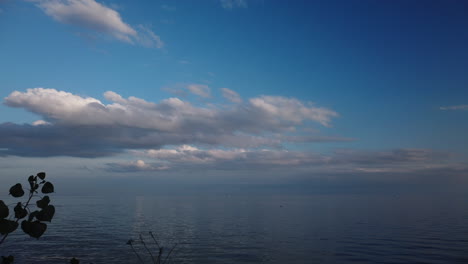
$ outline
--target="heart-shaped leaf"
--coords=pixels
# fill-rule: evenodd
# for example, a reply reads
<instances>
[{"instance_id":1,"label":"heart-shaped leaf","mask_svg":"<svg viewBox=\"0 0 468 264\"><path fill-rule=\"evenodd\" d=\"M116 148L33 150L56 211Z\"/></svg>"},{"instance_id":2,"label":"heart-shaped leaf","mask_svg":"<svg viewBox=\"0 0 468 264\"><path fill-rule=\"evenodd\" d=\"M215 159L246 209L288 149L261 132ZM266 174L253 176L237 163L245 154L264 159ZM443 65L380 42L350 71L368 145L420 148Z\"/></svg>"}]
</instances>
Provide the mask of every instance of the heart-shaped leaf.
<instances>
[{"instance_id":1,"label":"heart-shaped leaf","mask_svg":"<svg viewBox=\"0 0 468 264\"><path fill-rule=\"evenodd\" d=\"M54 192L54 187L52 183L48 182L44 183L44 184L41 191L42 191L42 193L46 194Z\"/></svg>"},{"instance_id":2,"label":"heart-shaped leaf","mask_svg":"<svg viewBox=\"0 0 468 264\"><path fill-rule=\"evenodd\" d=\"M37 201L36 204L39 208L44 208L50 203L50 199L49 196L44 196L42 199Z\"/></svg>"},{"instance_id":3,"label":"heart-shaped leaf","mask_svg":"<svg viewBox=\"0 0 468 264\"><path fill-rule=\"evenodd\" d=\"M47 229L47 225L38 221L31 222L29 221L24 220L21 224L21 227L24 232L32 237L36 238L40 238L46 230Z\"/></svg>"},{"instance_id":4,"label":"heart-shaped leaf","mask_svg":"<svg viewBox=\"0 0 468 264\"><path fill-rule=\"evenodd\" d=\"M18 223L14 221L5 219L1 219L0 222L0 234L4 235L12 232L16 230L18 226Z\"/></svg>"},{"instance_id":5,"label":"heart-shaped leaf","mask_svg":"<svg viewBox=\"0 0 468 264\"><path fill-rule=\"evenodd\" d=\"M35 177L32 175L28 177L28 181L30 185L31 190L32 189L34 185Z\"/></svg>"},{"instance_id":6,"label":"heart-shaped leaf","mask_svg":"<svg viewBox=\"0 0 468 264\"><path fill-rule=\"evenodd\" d=\"M1 199L0 201L0 219L2 219L8 217L9 213L9 209L6 205Z\"/></svg>"},{"instance_id":7,"label":"heart-shaped leaf","mask_svg":"<svg viewBox=\"0 0 468 264\"><path fill-rule=\"evenodd\" d=\"M31 222L34 218L39 212L40 211L34 211L30 213L28 219L29 222Z\"/></svg>"},{"instance_id":8,"label":"heart-shaped leaf","mask_svg":"<svg viewBox=\"0 0 468 264\"><path fill-rule=\"evenodd\" d=\"M10 195L12 195L14 197L22 197L24 194L25 193L23 189L21 184L19 183L16 184L10 188L9 193L10 191Z\"/></svg>"},{"instance_id":9,"label":"heart-shaped leaf","mask_svg":"<svg viewBox=\"0 0 468 264\"><path fill-rule=\"evenodd\" d=\"M19 201L15 207L14 206L15 218L19 219L23 218L27 216L27 210L24 208L23 208L21 203Z\"/></svg>"},{"instance_id":10,"label":"heart-shaped leaf","mask_svg":"<svg viewBox=\"0 0 468 264\"><path fill-rule=\"evenodd\" d=\"M46 176L46 173L44 172L40 172L36 175L42 180L44 180Z\"/></svg>"},{"instance_id":11,"label":"heart-shaped leaf","mask_svg":"<svg viewBox=\"0 0 468 264\"><path fill-rule=\"evenodd\" d=\"M45 208L38 212L36 216L35 216L37 220L42 221L46 221L51 222L52 219L55 213L55 208L53 205L49 205L45 207Z\"/></svg>"}]
</instances>

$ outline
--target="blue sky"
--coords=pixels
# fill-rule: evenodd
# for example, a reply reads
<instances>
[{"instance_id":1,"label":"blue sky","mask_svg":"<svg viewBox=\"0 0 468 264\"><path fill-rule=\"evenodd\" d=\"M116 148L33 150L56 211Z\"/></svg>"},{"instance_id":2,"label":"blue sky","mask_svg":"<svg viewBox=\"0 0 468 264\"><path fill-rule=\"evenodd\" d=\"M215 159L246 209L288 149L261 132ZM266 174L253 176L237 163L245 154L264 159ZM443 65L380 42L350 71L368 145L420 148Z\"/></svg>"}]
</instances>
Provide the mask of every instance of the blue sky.
<instances>
[{"instance_id":1,"label":"blue sky","mask_svg":"<svg viewBox=\"0 0 468 264\"><path fill-rule=\"evenodd\" d=\"M468 52L468 18L464 12L468 6L462 1L302 1L230 0L182 1L3 0L0 4L0 96L3 100L0 110L0 166L6 175L28 174L32 170L45 170L73 175L88 174L122 178L131 175L170 175L183 181L188 171L198 175L217 175L241 182L248 175L270 174L285 183L295 178L332 177L338 181L347 175L401 181L441 175L439 181L460 180L467 175L468 116ZM259 182L271 180L263 177Z\"/></svg>"}]
</instances>

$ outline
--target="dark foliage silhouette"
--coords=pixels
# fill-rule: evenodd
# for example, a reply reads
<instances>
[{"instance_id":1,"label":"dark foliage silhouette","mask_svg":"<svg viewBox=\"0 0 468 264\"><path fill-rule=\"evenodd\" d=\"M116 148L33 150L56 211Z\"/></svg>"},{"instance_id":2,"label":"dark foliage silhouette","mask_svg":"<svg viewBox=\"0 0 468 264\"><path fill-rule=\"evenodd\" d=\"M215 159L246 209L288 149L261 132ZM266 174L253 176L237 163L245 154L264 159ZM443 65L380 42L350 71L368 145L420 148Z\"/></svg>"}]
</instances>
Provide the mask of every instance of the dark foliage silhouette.
<instances>
[{"instance_id":1,"label":"dark foliage silhouette","mask_svg":"<svg viewBox=\"0 0 468 264\"><path fill-rule=\"evenodd\" d=\"M55 207L51 205L49 196L39 196L39 189L42 194L49 194L54 192L54 185L50 182L45 180L46 176L46 172L40 172L35 176L32 175L28 177L29 191L26 202L17 202L11 211L9 206L5 204L3 200L0 200L0 235L2 236L0 240L0 245L4 244L7 237L21 226L23 232L34 238L38 239L44 234L47 229L47 224L43 222L51 222L55 213ZM10 188L9 193L12 197L17 198L23 197L26 194L21 183L17 183ZM2 256L2 264L6 264L13 263L15 257L11 256L6 257ZM35 197L40 197L36 202L37 209L32 212L31 207L33 206L31 200ZM20 225L18 221L22 220Z\"/></svg>"},{"instance_id":2,"label":"dark foliage silhouette","mask_svg":"<svg viewBox=\"0 0 468 264\"><path fill-rule=\"evenodd\" d=\"M17 202L15 206L5 204L4 200L0 200L0 247L6 240L6 238L20 227L24 233L34 238L38 239L44 234L47 229L47 224L44 222L51 222L55 214L55 208L51 203L50 197L47 195L41 197L39 194L39 189L42 194L49 194L54 192L54 185L50 182L45 180L46 176L46 172L40 172L36 176L30 175L27 180L29 185L27 200L24 202ZM145 263L149 258L153 264L167 264L171 259L171 255L177 244L167 251L165 247L161 246L155 237L152 232L148 232L150 237L145 240L140 233L138 240L128 240L127 244L132 248L140 263ZM21 183L17 183L9 189L9 195L15 198L22 198L26 193ZM10 264L14 263L14 257L11 255L7 256L1 256L1 264ZM80 260L76 258L71 258L69 264L79 264ZM32 211L30 208L34 206L32 202L32 198L38 198L35 204L36 210ZM145 254L138 254L139 249ZM136 244L138 248L134 248ZM13 207L11 211L10 207Z\"/></svg>"},{"instance_id":3,"label":"dark foliage silhouette","mask_svg":"<svg viewBox=\"0 0 468 264\"><path fill-rule=\"evenodd\" d=\"M146 241L141 233L138 240L134 240L132 239L128 240L126 244L130 246L132 250L135 254L137 258L140 263L145 264L145 260L150 259L150 263L157 264L168 264L171 259L172 254L177 245L176 243L170 250L166 252L166 249L162 246L160 244L155 237L151 231L149 233L151 240L147 239ZM74 258L70 259L70 264L79 264L81 260ZM143 251L147 254L141 254L137 251ZM136 248L135 245L141 246L144 248ZM156 254L153 254L153 250L154 250Z\"/></svg>"}]
</instances>

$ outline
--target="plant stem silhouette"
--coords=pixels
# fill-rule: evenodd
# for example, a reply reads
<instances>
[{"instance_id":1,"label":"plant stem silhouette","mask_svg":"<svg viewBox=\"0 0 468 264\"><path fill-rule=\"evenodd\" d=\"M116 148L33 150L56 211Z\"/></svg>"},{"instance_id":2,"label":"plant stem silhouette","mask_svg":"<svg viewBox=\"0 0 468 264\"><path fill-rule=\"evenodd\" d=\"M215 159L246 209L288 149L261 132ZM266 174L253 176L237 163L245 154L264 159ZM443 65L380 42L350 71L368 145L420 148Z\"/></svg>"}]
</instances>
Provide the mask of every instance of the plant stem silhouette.
<instances>
[{"instance_id":1,"label":"plant stem silhouette","mask_svg":"<svg viewBox=\"0 0 468 264\"><path fill-rule=\"evenodd\" d=\"M18 202L14 208L12 214L10 214L10 208L5 204L3 200L0 200L0 236L1 234L0 245L4 244L7 238L13 232L20 226L19 221L24 218L28 218L26 220L22 220L21 225L22 231L32 237L39 239L47 229L47 224L43 222L51 222L52 219L55 213L55 207L50 204L50 198L46 195L35 202L38 210L32 211L30 209L32 198L37 194L40 187L42 186L40 191L44 194L54 193L54 188L53 184L45 180L46 176L46 172L40 172L35 176L32 175L28 177L28 181L30 188L28 198L25 203ZM9 193L12 197L17 198L24 196L25 192L21 184L17 183L10 188ZM2 263L13 263L13 256L6 257L2 256Z\"/></svg>"},{"instance_id":2,"label":"plant stem silhouette","mask_svg":"<svg viewBox=\"0 0 468 264\"><path fill-rule=\"evenodd\" d=\"M34 195L34 192L30 191L29 197L27 201L24 206L24 209L28 209L29 203ZM0 241L0 245L4 242L10 233L6 233L2 238ZM16 223L18 223L20 219L18 217L15 222Z\"/></svg>"},{"instance_id":3,"label":"plant stem silhouette","mask_svg":"<svg viewBox=\"0 0 468 264\"><path fill-rule=\"evenodd\" d=\"M164 247L160 245L156 238L155 237L152 232L148 232L157 247L158 255L155 259L155 257L152 253L150 248L144 239L141 233L139 236L139 241L143 246L147 252L153 264L164 264L168 263L169 260L173 251L177 245L177 244L174 245L168 253L164 256ZM145 263L143 259L137 251L133 245L135 241L131 239L126 244L130 245L133 251L141 263Z\"/></svg>"}]
</instances>

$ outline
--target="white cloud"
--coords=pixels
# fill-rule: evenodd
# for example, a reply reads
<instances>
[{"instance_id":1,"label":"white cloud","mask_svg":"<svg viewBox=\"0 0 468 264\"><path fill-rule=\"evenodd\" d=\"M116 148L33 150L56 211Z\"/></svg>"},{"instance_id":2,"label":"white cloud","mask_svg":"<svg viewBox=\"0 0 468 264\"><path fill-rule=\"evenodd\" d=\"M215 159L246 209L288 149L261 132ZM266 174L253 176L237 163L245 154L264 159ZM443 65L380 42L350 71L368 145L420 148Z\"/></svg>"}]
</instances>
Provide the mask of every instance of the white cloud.
<instances>
[{"instance_id":1,"label":"white cloud","mask_svg":"<svg viewBox=\"0 0 468 264\"><path fill-rule=\"evenodd\" d=\"M242 8L247 8L247 1L245 0L220 0L221 6L225 9L232 9L237 7Z\"/></svg>"},{"instance_id":2,"label":"white cloud","mask_svg":"<svg viewBox=\"0 0 468 264\"><path fill-rule=\"evenodd\" d=\"M448 106L440 107L440 110L468 110L468 105L456 105L452 106Z\"/></svg>"},{"instance_id":3,"label":"white cloud","mask_svg":"<svg viewBox=\"0 0 468 264\"><path fill-rule=\"evenodd\" d=\"M196 107L189 102L174 98L165 99L158 103L149 102L143 99L132 96L125 100L118 94L109 90L103 95L112 104L105 104L96 98L78 96L67 92L43 88L33 88L23 92L15 91L5 98L5 104L12 107L19 107L43 116L46 121L62 124L77 125L115 125L172 132L187 130L194 132L220 132L229 133L240 132L248 134L252 132L258 133L293 130L307 121L314 121L328 127L332 118L339 115L328 108L316 107L311 103L304 103L294 98L288 98L277 96L263 96L252 98L243 104L228 108L222 107ZM202 96L209 96L208 87L203 85L189 85L191 91Z\"/></svg>"},{"instance_id":4,"label":"white cloud","mask_svg":"<svg viewBox=\"0 0 468 264\"><path fill-rule=\"evenodd\" d=\"M258 150L252 149L201 149L187 145L183 145L172 149L152 149L144 151L136 151L133 153L156 159L156 160L173 163L176 166L192 164L219 164L223 162L238 162L251 165L255 164L282 165L297 165L307 163L325 162L326 158L316 155L308 153L280 150L262 149Z\"/></svg>"},{"instance_id":5,"label":"white cloud","mask_svg":"<svg viewBox=\"0 0 468 264\"><path fill-rule=\"evenodd\" d=\"M312 104L295 99L275 96L261 96L233 105L216 105L209 103L197 106L177 98L168 98L156 103L132 96L125 98L112 91L104 92L104 98L111 103L105 103L95 98L80 96L67 92L43 88L32 88L23 92L15 91L3 100L6 106L21 108L40 115L43 121L34 124L33 129L25 125L17 125L10 123L0 124L0 141L16 155L35 155L48 156L53 155L90 156L105 156L131 149L158 148L167 145L198 144L209 146L223 146L233 148L281 147L285 142L325 142L350 140L337 137L318 136L316 132L307 136L296 135L294 131L301 131L312 122L328 126L337 113L329 109L316 107ZM42 148L48 144L47 150ZM80 133L73 133L79 129Z\"/></svg>"},{"instance_id":6,"label":"white cloud","mask_svg":"<svg viewBox=\"0 0 468 264\"><path fill-rule=\"evenodd\" d=\"M17 107L24 107L29 110L43 115L49 119L62 120L72 120L79 117L80 113L84 113L91 108L94 108L96 112L103 108L98 108L103 105L99 100L92 98L85 98L62 91L58 91L54 89L34 88L36 89L28 89L26 93L22 93L17 91L12 92L5 100L5 102L8 106ZM88 115L86 122L92 122L93 117Z\"/></svg>"},{"instance_id":7,"label":"white cloud","mask_svg":"<svg viewBox=\"0 0 468 264\"><path fill-rule=\"evenodd\" d=\"M196 169L249 170L254 169L269 170L277 168L293 168L297 170L306 169L307 171L333 173L388 173L392 172L401 173L446 167L445 161L451 156L447 153L438 152L428 149L398 149L390 151L361 151L343 150L327 155L304 151L292 151L281 149L273 149L215 148L203 149L188 145L183 145L174 147L158 149L138 150L130 152L136 156L144 157L154 166L167 166L173 169Z\"/></svg>"},{"instance_id":8,"label":"white cloud","mask_svg":"<svg viewBox=\"0 0 468 264\"><path fill-rule=\"evenodd\" d=\"M48 122L43 120L38 120L34 122L31 124L34 126L48 125L50 125L52 124Z\"/></svg>"},{"instance_id":9,"label":"white cloud","mask_svg":"<svg viewBox=\"0 0 468 264\"><path fill-rule=\"evenodd\" d=\"M216 149L208 150L201 150L196 147L188 145L184 145L171 149L150 149L143 152L135 151L134 153L138 155L142 155L163 161L169 161L181 163L211 163L217 160L223 159L228 160L238 158L242 156L247 152L243 149L225 150Z\"/></svg>"},{"instance_id":10,"label":"white cloud","mask_svg":"<svg viewBox=\"0 0 468 264\"><path fill-rule=\"evenodd\" d=\"M241 96L240 98L239 94L234 91L227 88L221 88L223 97L230 101L234 103L241 103L242 101Z\"/></svg>"},{"instance_id":11,"label":"white cloud","mask_svg":"<svg viewBox=\"0 0 468 264\"><path fill-rule=\"evenodd\" d=\"M0 156L42 157L61 156L86 157L107 157L105 170L120 172L151 171L172 171L181 169L205 171L210 170L246 170L272 173L279 169L310 174L354 174L361 175L388 174L439 175L443 172L453 175L466 175L466 165L449 162L453 155L428 149L399 149L387 151L370 151L340 150L330 154L321 154L307 151L285 150L286 143L303 142L347 141L351 139L336 137L321 137L306 129L309 121L328 126L337 113L329 109L296 99L277 96L262 96L248 99L241 103L224 105L197 106L177 98L169 98L156 103L132 96L125 98L110 90L103 95L111 103L105 103L96 98L80 96L70 93L53 89L35 88L23 92L15 91L3 100L5 105L24 109L40 115L42 119L30 124L0 123ZM108 162L119 152L138 156L134 162Z\"/></svg>"},{"instance_id":12,"label":"white cloud","mask_svg":"<svg viewBox=\"0 0 468 264\"><path fill-rule=\"evenodd\" d=\"M211 97L211 92L210 88L206 85L200 84L191 84L186 87L190 92L194 94L202 97L207 98Z\"/></svg>"},{"instance_id":13,"label":"white cloud","mask_svg":"<svg viewBox=\"0 0 468 264\"><path fill-rule=\"evenodd\" d=\"M170 169L170 167L163 165L158 166L160 165L149 164L142 160L136 160L138 161L131 162L109 163L107 164L108 168L108 170L116 172L124 172L143 171L161 171L165 170Z\"/></svg>"},{"instance_id":14,"label":"white cloud","mask_svg":"<svg viewBox=\"0 0 468 264\"><path fill-rule=\"evenodd\" d=\"M128 43L136 43L148 47L162 48L164 44L159 37L152 31L146 27L140 25L136 29L123 21L120 14L115 10L103 4L99 3L94 0L31 0L36 3L48 16L61 23L77 26L98 32Z\"/></svg>"}]
</instances>

